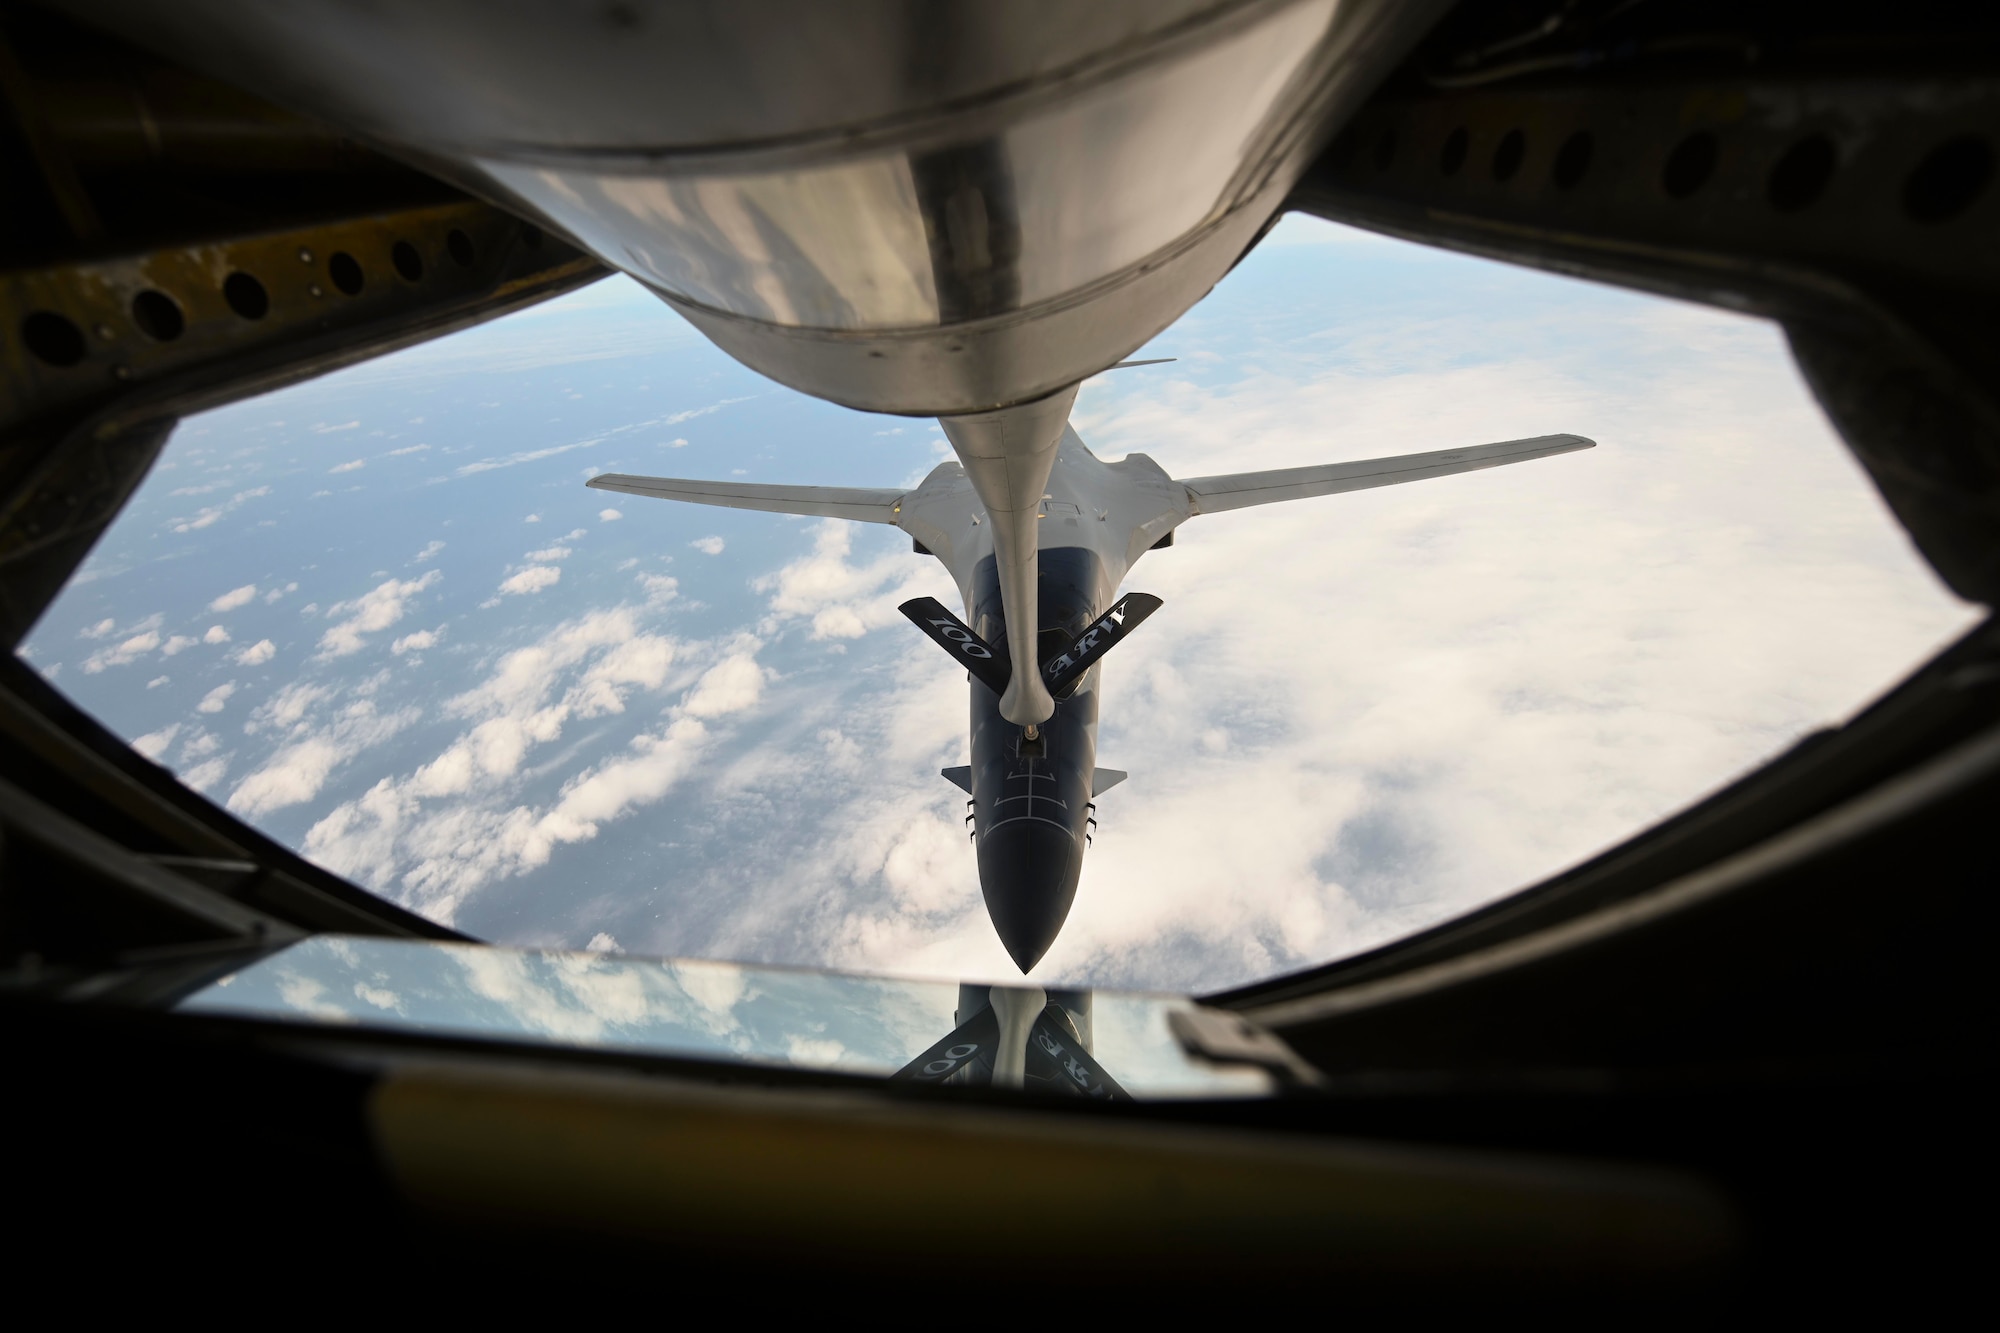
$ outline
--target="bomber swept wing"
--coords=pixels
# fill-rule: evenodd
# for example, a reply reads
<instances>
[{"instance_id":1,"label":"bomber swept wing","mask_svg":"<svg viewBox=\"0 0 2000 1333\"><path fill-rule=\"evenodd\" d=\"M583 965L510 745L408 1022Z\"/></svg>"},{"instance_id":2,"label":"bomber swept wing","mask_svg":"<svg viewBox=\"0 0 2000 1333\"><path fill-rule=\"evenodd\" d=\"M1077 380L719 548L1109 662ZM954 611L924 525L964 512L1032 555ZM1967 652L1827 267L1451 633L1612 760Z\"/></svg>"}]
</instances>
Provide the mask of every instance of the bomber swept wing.
<instances>
[{"instance_id":1,"label":"bomber swept wing","mask_svg":"<svg viewBox=\"0 0 2000 1333\"><path fill-rule=\"evenodd\" d=\"M1326 465L1177 479L1188 490L1194 514L1209 514L1258 505L1360 490L1484 469L1594 447L1594 441L1574 434L1554 434L1473 447Z\"/></svg>"},{"instance_id":2,"label":"bomber swept wing","mask_svg":"<svg viewBox=\"0 0 2000 1333\"><path fill-rule=\"evenodd\" d=\"M589 487L649 497L751 510L889 524L897 523L896 506L906 492L901 489L877 489L823 486L789 486L606 474L588 480Z\"/></svg>"},{"instance_id":3,"label":"bomber swept wing","mask_svg":"<svg viewBox=\"0 0 2000 1333\"><path fill-rule=\"evenodd\" d=\"M1466 448L1294 468L1174 479L1189 495L1191 516L1398 484L1502 466L1594 447L1594 441L1575 434L1553 434ZM897 525L907 489L762 484L605 473L586 482L593 488L655 498L758 511Z\"/></svg>"}]
</instances>

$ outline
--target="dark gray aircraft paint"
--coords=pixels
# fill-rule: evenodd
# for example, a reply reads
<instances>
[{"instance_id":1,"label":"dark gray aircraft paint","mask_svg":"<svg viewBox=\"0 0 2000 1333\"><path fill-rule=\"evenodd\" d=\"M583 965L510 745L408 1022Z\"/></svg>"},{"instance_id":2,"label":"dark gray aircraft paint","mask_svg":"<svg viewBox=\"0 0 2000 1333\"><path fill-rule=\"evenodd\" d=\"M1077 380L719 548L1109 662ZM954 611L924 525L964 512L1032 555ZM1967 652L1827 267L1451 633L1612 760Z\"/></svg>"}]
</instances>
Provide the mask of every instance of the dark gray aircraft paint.
<instances>
[{"instance_id":1,"label":"dark gray aircraft paint","mask_svg":"<svg viewBox=\"0 0 2000 1333\"><path fill-rule=\"evenodd\" d=\"M1035 740L1000 715L998 695L975 678L970 691L971 793L980 881L989 916L1010 956L1027 973L1055 940L1074 900L1087 842L1096 760L1099 673L1093 668L1066 699L1058 696L1054 716L1038 726ZM1070 645L1106 604L1103 562L1087 547L1057 547L1040 552L1038 658L1045 662ZM976 569L972 623L986 641L997 646L1009 633L991 556Z\"/></svg>"},{"instance_id":2,"label":"dark gray aircraft paint","mask_svg":"<svg viewBox=\"0 0 2000 1333\"><path fill-rule=\"evenodd\" d=\"M1056 547L1039 552L1035 656L1055 705L1051 717L1031 730L1008 722L999 709L1010 671L1008 625L994 558L985 558L975 568L971 627L930 598L914 599L898 608L921 630L969 668L972 764L943 771L946 778L967 791L983 894L993 923L1005 947L1025 973L1052 945L1074 899L1095 808L1090 798L1126 774L1095 765L1097 709L1096 665L1106 651L1160 605L1158 598L1133 593L1106 607L1114 587L1097 552L1085 547Z\"/></svg>"},{"instance_id":3,"label":"dark gray aircraft paint","mask_svg":"<svg viewBox=\"0 0 2000 1333\"><path fill-rule=\"evenodd\" d=\"M1036 543L1017 582L1033 632L1025 653L1010 619L992 518L960 462L943 462L914 490L779 486L604 474L587 485L630 494L749 509L892 524L909 533L917 550L941 560L957 582L966 614L963 621L930 598L906 603L902 611L969 673L971 762L942 774L967 792L982 893L998 937L1023 973L1033 969L1055 941L1075 899L1095 814L1094 800L1127 775L1097 766L1096 749L1104 654L1161 604L1145 594L1118 595L1129 569L1146 552L1169 544L1175 528L1195 515L1449 475L1593 447L1593 441L1574 435L1554 435L1469 448L1332 465L1176 480L1143 453L1108 463L1096 457L1065 423L1033 521ZM1009 720L1002 708L1019 663L1037 671L1048 712L1032 726Z\"/></svg>"}]
</instances>

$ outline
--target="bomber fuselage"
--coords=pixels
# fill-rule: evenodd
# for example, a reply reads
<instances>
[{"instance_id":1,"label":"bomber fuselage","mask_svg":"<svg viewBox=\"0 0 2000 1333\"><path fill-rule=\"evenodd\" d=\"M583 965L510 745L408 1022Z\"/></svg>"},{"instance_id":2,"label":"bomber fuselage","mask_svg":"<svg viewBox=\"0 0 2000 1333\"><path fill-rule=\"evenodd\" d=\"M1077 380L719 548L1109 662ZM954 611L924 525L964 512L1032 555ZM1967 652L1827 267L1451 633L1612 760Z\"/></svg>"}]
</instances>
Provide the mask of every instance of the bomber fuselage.
<instances>
[{"instance_id":1,"label":"bomber fuselage","mask_svg":"<svg viewBox=\"0 0 2000 1333\"><path fill-rule=\"evenodd\" d=\"M1001 716L999 695L976 678L969 681L971 750L969 781L981 889L993 923L1010 955L1025 972L1041 958L1060 930L1076 896L1091 819L1102 664L1089 668L1034 736ZM1151 459L1137 453L1113 464L1095 458L1071 429L1065 429L1038 522L1037 658L1048 660L1081 635L1112 605L1130 564L1189 515L1186 494ZM1018 628L1006 622L990 534L983 510L957 463L944 463L903 500L898 523L957 579L971 629L1001 654Z\"/></svg>"},{"instance_id":2,"label":"bomber fuselage","mask_svg":"<svg viewBox=\"0 0 2000 1333\"><path fill-rule=\"evenodd\" d=\"M1009 954L1026 972L1054 941L1074 900L1086 847L1096 760L1099 666L1092 667L1031 740L1023 728L1003 719L997 694L975 678L970 682L971 792L979 876L988 912ZM1102 558L1086 547L1053 547L1040 550L1038 655L1045 658L1069 643L1109 605L1116 588L1106 588ZM1009 637L991 557L978 571L972 624L996 649Z\"/></svg>"}]
</instances>

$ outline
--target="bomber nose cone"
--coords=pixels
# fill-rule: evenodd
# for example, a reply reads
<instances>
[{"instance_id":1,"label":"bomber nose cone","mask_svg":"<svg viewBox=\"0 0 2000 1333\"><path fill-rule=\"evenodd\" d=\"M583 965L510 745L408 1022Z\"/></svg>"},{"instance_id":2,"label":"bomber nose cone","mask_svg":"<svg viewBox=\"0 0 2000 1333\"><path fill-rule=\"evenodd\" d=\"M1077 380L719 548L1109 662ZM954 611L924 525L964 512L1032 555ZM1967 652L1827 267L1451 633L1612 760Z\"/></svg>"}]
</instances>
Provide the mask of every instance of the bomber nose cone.
<instances>
[{"instance_id":1,"label":"bomber nose cone","mask_svg":"<svg viewBox=\"0 0 2000 1333\"><path fill-rule=\"evenodd\" d=\"M1075 896L1081 868L1078 839L1062 825L1041 819L1016 819L1002 824L980 839L978 854L981 884L989 915L1005 948L1024 973L1031 969L1051 946L1062 927Z\"/></svg>"}]
</instances>

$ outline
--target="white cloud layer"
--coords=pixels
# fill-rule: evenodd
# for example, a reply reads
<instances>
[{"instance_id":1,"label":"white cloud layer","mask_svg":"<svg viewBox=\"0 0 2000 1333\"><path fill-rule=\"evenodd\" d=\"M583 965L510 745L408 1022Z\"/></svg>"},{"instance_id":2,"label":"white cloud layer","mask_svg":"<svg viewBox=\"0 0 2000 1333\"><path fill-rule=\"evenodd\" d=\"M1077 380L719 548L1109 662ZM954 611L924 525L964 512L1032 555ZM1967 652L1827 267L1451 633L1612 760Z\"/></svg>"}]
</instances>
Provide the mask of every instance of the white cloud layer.
<instances>
[{"instance_id":1,"label":"white cloud layer","mask_svg":"<svg viewBox=\"0 0 2000 1333\"><path fill-rule=\"evenodd\" d=\"M309 856L334 869L388 890L436 919L451 920L468 896L490 882L545 865L559 846L593 839L603 824L658 800L687 774L711 743L709 724L757 705L767 673L754 661L759 643L746 636L719 650L687 645L645 630L635 609L618 607L564 622L531 645L503 655L483 683L444 705L466 727L449 746L402 777L384 777L358 799L344 802L310 828L304 843ZM656 694L682 688L682 698L658 727L635 734L622 755L588 767L565 782L553 800L536 805L519 797L531 753L559 741L572 721L621 715L636 693ZM683 658L706 653L714 660L700 671L674 671Z\"/></svg>"},{"instance_id":2,"label":"white cloud layer","mask_svg":"<svg viewBox=\"0 0 2000 1333\"><path fill-rule=\"evenodd\" d=\"M537 593L558 583L561 577L561 568L549 565L528 566L501 582L498 591L504 595L525 595Z\"/></svg>"},{"instance_id":3,"label":"white cloud layer","mask_svg":"<svg viewBox=\"0 0 2000 1333\"><path fill-rule=\"evenodd\" d=\"M438 570L431 570L414 580L387 580L356 600L337 603L327 609L326 615L347 617L326 630L320 641L321 654L330 657L346 656L360 651L367 643L366 635L386 629L398 622L408 612L410 600L443 577Z\"/></svg>"},{"instance_id":4,"label":"white cloud layer","mask_svg":"<svg viewBox=\"0 0 2000 1333\"><path fill-rule=\"evenodd\" d=\"M862 566L849 563L855 525L828 518L815 526L815 548L811 555L788 563L775 573L752 580L753 589L771 594L768 602L774 624L801 617L809 619L812 639L854 639L883 626L907 623L895 607L912 597L935 592L939 584L950 590L950 579L932 562L915 563L900 553L885 554Z\"/></svg>"},{"instance_id":5,"label":"white cloud layer","mask_svg":"<svg viewBox=\"0 0 2000 1333\"><path fill-rule=\"evenodd\" d=\"M156 628L147 628L141 632L131 635L114 646L99 650L86 658L82 668L86 673L96 674L110 668L126 665L150 653L161 646L162 639ZM157 623L158 617L152 617Z\"/></svg>"},{"instance_id":6,"label":"white cloud layer","mask_svg":"<svg viewBox=\"0 0 2000 1333\"><path fill-rule=\"evenodd\" d=\"M241 815L252 818L312 800L336 770L361 753L383 743L418 720L421 712L413 706L381 713L362 685L346 703L339 703L339 689L298 683L282 690L254 710L247 731L273 734L281 739L277 750L239 783L229 794L226 804Z\"/></svg>"},{"instance_id":7,"label":"white cloud layer","mask_svg":"<svg viewBox=\"0 0 2000 1333\"><path fill-rule=\"evenodd\" d=\"M192 518L176 519L170 525L175 533L184 534L208 528L250 500L269 495L271 487L262 486L237 492L224 504L203 508Z\"/></svg>"}]
</instances>

